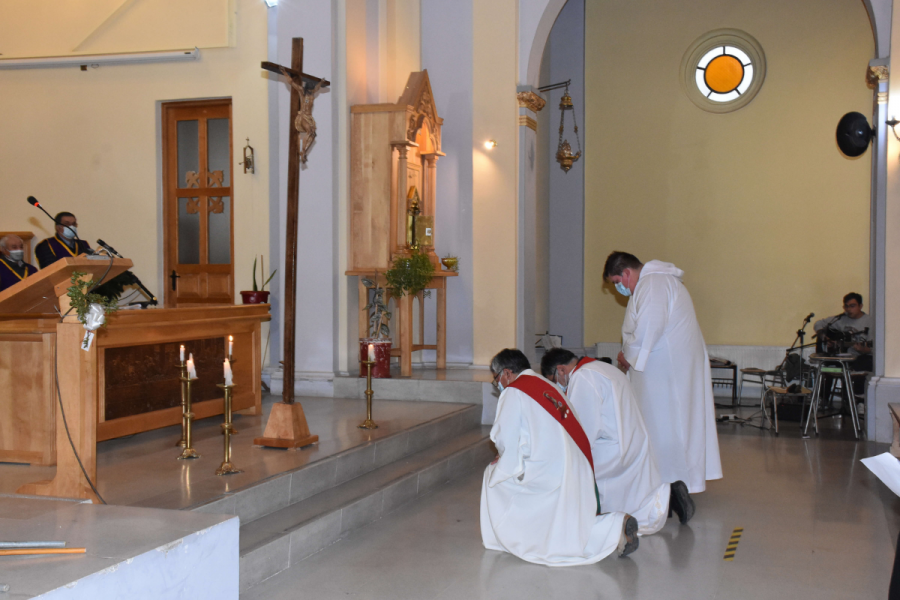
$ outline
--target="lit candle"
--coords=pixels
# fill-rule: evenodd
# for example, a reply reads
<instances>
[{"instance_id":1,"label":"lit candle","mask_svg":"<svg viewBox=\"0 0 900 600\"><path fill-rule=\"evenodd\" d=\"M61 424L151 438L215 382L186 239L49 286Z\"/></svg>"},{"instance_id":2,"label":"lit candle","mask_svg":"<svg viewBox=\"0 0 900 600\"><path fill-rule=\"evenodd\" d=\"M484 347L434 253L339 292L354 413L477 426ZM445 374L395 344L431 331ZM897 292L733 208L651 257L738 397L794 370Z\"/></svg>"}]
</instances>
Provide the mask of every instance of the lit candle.
<instances>
[{"instance_id":1,"label":"lit candle","mask_svg":"<svg viewBox=\"0 0 900 600\"><path fill-rule=\"evenodd\" d=\"M193 358L191 353L186 363L188 371L188 378L193 379L197 377Z\"/></svg>"},{"instance_id":2,"label":"lit candle","mask_svg":"<svg viewBox=\"0 0 900 600\"><path fill-rule=\"evenodd\" d=\"M184 345L180 345L180 362L184 363L185 359L185 347Z\"/></svg>"},{"instance_id":3,"label":"lit candle","mask_svg":"<svg viewBox=\"0 0 900 600\"><path fill-rule=\"evenodd\" d=\"M369 344L368 347L368 361L373 362L375 359L375 353L374 344Z\"/></svg>"},{"instance_id":4,"label":"lit candle","mask_svg":"<svg viewBox=\"0 0 900 600\"><path fill-rule=\"evenodd\" d=\"M228 354L229 357L233 356L233 336L229 335L229 339Z\"/></svg>"},{"instance_id":5,"label":"lit candle","mask_svg":"<svg viewBox=\"0 0 900 600\"><path fill-rule=\"evenodd\" d=\"M231 365L227 357L224 363L224 371L225 385L233 385L232 372Z\"/></svg>"}]
</instances>

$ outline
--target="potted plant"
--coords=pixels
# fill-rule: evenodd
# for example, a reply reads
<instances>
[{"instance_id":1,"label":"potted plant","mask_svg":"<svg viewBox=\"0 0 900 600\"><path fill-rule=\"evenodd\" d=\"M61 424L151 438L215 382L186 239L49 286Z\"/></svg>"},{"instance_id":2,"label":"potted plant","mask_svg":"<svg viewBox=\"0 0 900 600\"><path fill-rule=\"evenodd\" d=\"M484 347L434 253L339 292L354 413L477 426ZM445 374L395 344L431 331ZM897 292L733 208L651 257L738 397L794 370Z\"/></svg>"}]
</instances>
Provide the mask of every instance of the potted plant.
<instances>
[{"instance_id":1,"label":"potted plant","mask_svg":"<svg viewBox=\"0 0 900 600\"><path fill-rule=\"evenodd\" d=\"M262 304L267 303L270 292L265 291L265 286L272 280L278 269L272 271L269 277L258 288L256 277L257 260L255 257L253 265L253 287L252 291L241 291L243 304ZM261 258L260 280L264 277L264 261L262 255Z\"/></svg>"},{"instance_id":2,"label":"potted plant","mask_svg":"<svg viewBox=\"0 0 900 600\"><path fill-rule=\"evenodd\" d=\"M373 289L373 298L362 310L370 310L367 337L360 339L359 359L360 363L360 377L366 377L366 370L361 362L374 359L375 363L372 367L372 377L379 378L390 378L390 361L392 344L389 325L392 314L388 309L390 294L385 288L378 285L376 281L364 277L361 282L368 288ZM372 349L371 356L369 351L370 345Z\"/></svg>"},{"instance_id":3,"label":"potted plant","mask_svg":"<svg viewBox=\"0 0 900 600\"><path fill-rule=\"evenodd\" d=\"M434 267L427 254L416 251L408 256L399 256L395 258L391 268L385 272L385 277L392 296L399 298L406 294L416 295L428 285L433 277Z\"/></svg>"}]
</instances>

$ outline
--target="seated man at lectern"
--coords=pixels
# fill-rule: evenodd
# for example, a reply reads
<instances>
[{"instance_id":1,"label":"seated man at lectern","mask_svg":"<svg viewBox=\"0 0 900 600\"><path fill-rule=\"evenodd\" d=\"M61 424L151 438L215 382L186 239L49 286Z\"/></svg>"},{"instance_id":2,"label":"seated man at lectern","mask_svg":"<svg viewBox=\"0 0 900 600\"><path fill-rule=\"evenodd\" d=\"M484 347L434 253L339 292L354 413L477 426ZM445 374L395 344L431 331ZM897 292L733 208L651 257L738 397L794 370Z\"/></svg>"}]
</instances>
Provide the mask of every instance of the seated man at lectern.
<instances>
[{"instance_id":1,"label":"seated man at lectern","mask_svg":"<svg viewBox=\"0 0 900 600\"><path fill-rule=\"evenodd\" d=\"M44 239L36 246L35 253L40 268L44 268L63 258L74 257L90 251L90 246L84 241L77 238L77 219L71 212L59 212L54 219L56 224L56 236Z\"/></svg>"},{"instance_id":2,"label":"seated man at lectern","mask_svg":"<svg viewBox=\"0 0 900 600\"><path fill-rule=\"evenodd\" d=\"M16 235L10 234L0 238L0 292L8 288L38 271L35 267L25 261L23 240Z\"/></svg>"}]
</instances>

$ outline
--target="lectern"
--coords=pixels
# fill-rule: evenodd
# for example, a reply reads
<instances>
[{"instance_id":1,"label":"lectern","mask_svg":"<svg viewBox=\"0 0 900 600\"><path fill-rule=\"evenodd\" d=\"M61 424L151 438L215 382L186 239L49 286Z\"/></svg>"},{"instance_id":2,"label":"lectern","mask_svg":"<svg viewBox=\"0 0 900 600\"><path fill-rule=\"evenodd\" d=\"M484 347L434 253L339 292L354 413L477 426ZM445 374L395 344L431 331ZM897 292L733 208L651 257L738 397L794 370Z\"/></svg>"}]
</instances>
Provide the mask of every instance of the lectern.
<instances>
[{"instance_id":1,"label":"lectern","mask_svg":"<svg viewBox=\"0 0 900 600\"><path fill-rule=\"evenodd\" d=\"M60 315L68 315L56 325L55 342L55 364L45 364L44 384L50 387L51 396L56 398L57 373L60 396L72 441L70 445L57 405L51 407L57 419L56 436L57 474L51 481L28 484L19 489L19 493L28 494L97 499L85 479L72 448L74 444L85 471L96 482L97 370L97 346L93 344L89 350L82 350L82 340L86 331L74 311L68 313L70 306L67 290L74 272L85 272L88 278L99 279L105 274L107 279L114 277L132 267L132 261L125 259L95 259L76 257L61 260L16 284L0 294L0 314L8 316L27 316L35 313L49 315L58 309Z\"/></svg>"}]
</instances>

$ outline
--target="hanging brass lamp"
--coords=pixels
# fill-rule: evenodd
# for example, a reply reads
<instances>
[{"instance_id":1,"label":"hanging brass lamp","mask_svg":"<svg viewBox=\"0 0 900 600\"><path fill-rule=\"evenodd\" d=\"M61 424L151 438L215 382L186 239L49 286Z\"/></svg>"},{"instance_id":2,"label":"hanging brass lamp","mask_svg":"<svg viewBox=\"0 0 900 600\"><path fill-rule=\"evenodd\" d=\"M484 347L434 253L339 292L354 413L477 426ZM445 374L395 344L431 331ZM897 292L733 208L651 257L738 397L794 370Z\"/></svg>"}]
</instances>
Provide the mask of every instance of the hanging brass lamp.
<instances>
[{"instance_id":1,"label":"hanging brass lamp","mask_svg":"<svg viewBox=\"0 0 900 600\"><path fill-rule=\"evenodd\" d=\"M556 158L564 172L568 172L576 161L581 157L582 152L576 119L572 100L568 90L568 81L565 86L565 91L560 101L559 108L561 112L558 147ZM578 146L578 152L573 154L571 146L567 139L564 139L564 127L566 111L572 111L572 117L574 128L574 133Z\"/></svg>"}]
</instances>

